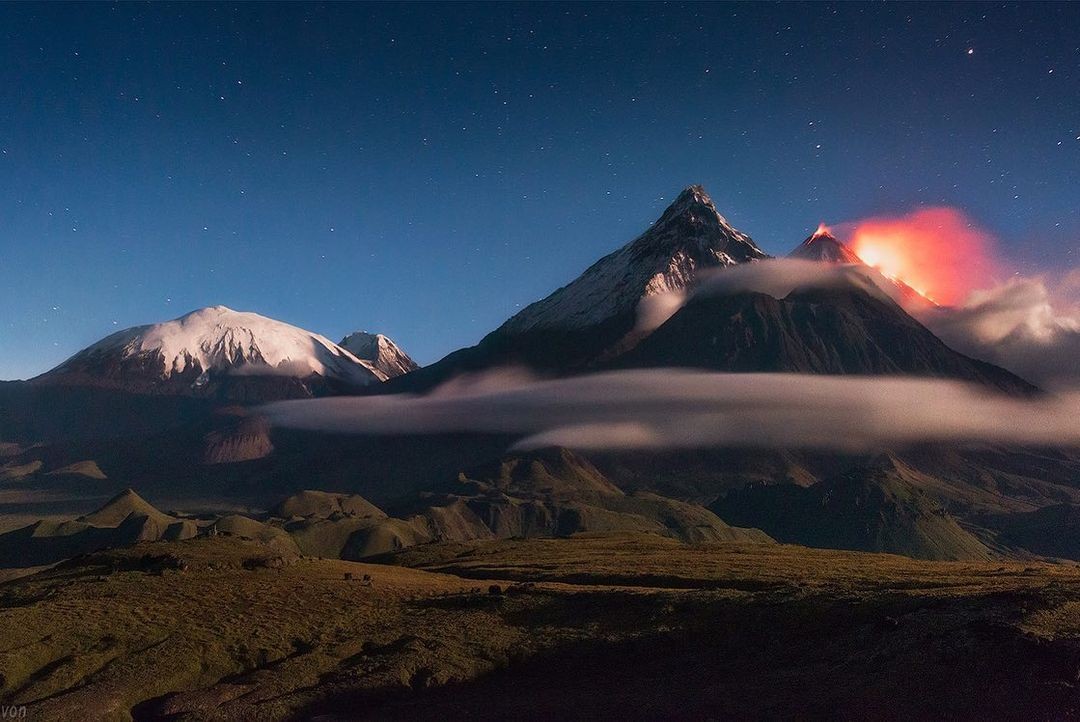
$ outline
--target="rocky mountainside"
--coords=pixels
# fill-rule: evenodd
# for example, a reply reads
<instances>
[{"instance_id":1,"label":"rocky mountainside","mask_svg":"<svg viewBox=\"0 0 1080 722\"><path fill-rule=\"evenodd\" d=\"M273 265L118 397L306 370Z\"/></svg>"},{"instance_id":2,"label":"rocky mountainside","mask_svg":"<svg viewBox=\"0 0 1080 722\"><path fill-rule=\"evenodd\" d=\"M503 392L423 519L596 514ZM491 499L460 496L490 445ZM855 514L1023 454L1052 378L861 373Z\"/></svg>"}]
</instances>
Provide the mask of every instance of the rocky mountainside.
<instances>
[{"instance_id":1,"label":"rocky mountainside","mask_svg":"<svg viewBox=\"0 0 1080 722\"><path fill-rule=\"evenodd\" d=\"M886 298L854 288L797 289L782 299L761 293L739 293L732 295L698 295L635 347L612 362L617 368L692 367L734 372L781 372L870 375L908 375L952 378L975 382L1009 393L1030 394L1035 388L1004 369L969 358L951 349L899 307Z\"/></svg>"},{"instance_id":2,"label":"rocky mountainside","mask_svg":"<svg viewBox=\"0 0 1080 722\"><path fill-rule=\"evenodd\" d=\"M921 559L942 560L982 560L994 558L995 553L964 528L923 490L909 480L915 473L893 457L883 456L870 465L840 473L808 487L786 484L753 484L730 492L710 508L741 524L758 526L781 542L826 548L895 553Z\"/></svg>"},{"instance_id":3,"label":"rocky mountainside","mask_svg":"<svg viewBox=\"0 0 1080 722\"><path fill-rule=\"evenodd\" d=\"M675 538L686 542L737 541L771 543L771 539L759 530L732 527L703 507L646 492L624 493L587 460L565 449L549 448L523 454L512 454L460 474L456 482L436 489L434 493L422 498L424 504L438 503L447 508L457 508L475 518L496 538L564 536L581 532L624 531L646 532Z\"/></svg>"}]
</instances>

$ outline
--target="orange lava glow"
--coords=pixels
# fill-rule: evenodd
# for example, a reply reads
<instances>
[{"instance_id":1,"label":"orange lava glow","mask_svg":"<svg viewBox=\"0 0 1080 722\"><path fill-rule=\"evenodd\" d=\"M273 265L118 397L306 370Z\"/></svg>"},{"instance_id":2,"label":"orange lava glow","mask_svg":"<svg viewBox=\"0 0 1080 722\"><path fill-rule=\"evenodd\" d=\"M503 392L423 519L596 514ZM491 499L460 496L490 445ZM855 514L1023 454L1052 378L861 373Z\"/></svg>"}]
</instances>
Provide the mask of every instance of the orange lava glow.
<instances>
[{"instance_id":1,"label":"orange lava glow","mask_svg":"<svg viewBox=\"0 0 1080 722\"><path fill-rule=\"evenodd\" d=\"M866 264L876 268L888 277L902 281L925 297L939 304L949 305L961 302L971 290L990 286L998 274L990 235L978 228L962 211L947 207L934 207L916 210L902 217L875 217L856 222L849 243L852 249Z\"/></svg>"},{"instance_id":2,"label":"orange lava glow","mask_svg":"<svg viewBox=\"0 0 1080 722\"><path fill-rule=\"evenodd\" d=\"M823 222L821 222L818 227L816 231L814 232L813 237L817 237L827 235L831 235L829 227Z\"/></svg>"}]
</instances>

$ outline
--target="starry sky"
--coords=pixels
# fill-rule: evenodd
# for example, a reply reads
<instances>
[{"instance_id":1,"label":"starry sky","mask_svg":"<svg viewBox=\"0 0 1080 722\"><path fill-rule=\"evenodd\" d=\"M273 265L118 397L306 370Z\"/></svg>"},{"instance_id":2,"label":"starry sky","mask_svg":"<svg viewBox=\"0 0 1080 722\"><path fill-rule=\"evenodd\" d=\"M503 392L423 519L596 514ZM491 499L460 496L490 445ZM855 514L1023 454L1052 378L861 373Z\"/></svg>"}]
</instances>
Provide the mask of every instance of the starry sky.
<instances>
[{"instance_id":1,"label":"starry sky","mask_svg":"<svg viewBox=\"0 0 1080 722\"><path fill-rule=\"evenodd\" d=\"M356 328L387 333L424 364L479 338L521 307L571 280L592 261L636 236L689 183L703 183L724 215L769 253L785 253L824 221L836 222L944 204L961 210L993 236L1011 267L1025 274L1073 267L1080 253L1080 4L804 4L230 5L156 4L1 4L0 22L0 379L34 376L109 332L215 304L262 313L337 339Z\"/></svg>"}]
</instances>

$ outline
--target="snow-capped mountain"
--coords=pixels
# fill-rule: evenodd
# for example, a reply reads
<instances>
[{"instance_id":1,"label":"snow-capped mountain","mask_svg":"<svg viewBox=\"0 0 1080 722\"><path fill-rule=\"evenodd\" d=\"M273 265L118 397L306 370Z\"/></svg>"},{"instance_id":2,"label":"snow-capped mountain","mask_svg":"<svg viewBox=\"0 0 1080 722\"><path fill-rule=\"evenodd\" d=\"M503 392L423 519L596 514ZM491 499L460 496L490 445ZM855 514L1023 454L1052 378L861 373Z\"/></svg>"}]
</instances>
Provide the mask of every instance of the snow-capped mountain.
<instances>
[{"instance_id":1,"label":"snow-capped mountain","mask_svg":"<svg viewBox=\"0 0 1080 722\"><path fill-rule=\"evenodd\" d=\"M788 254L788 257L806 260L851 264L863 264L862 260L845 244L839 241L822 224L818 230Z\"/></svg>"},{"instance_id":2,"label":"snow-capped mountain","mask_svg":"<svg viewBox=\"0 0 1080 722\"><path fill-rule=\"evenodd\" d=\"M621 248L597 261L575 280L542 300L531 304L506 322L497 332L505 334L518 334L538 329L579 328L591 326L636 308L642 298L687 287L702 269L727 266L769 257L748 236L735 229L717 210L712 201L700 185L692 185L684 190L647 231Z\"/></svg>"},{"instance_id":3,"label":"snow-capped mountain","mask_svg":"<svg viewBox=\"0 0 1080 722\"><path fill-rule=\"evenodd\" d=\"M386 374L320 335L255 313L235 311L224 306L215 306L197 310L167 322L129 328L113 334L79 352L38 379L43 382L77 383L115 387L127 390L172 393L200 393L227 380L275 378L302 382L311 380L353 387L360 387L386 380Z\"/></svg>"},{"instance_id":4,"label":"snow-capped mountain","mask_svg":"<svg viewBox=\"0 0 1080 722\"><path fill-rule=\"evenodd\" d=\"M393 378L415 370L420 367L402 349L389 338L381 334L374 334L363 331L357 331L345 337L338 345L369 364L389 378Z\"/></svg>"},{"instance_id":5,"label":"snow-capped mountain","mask_svg":"<svg viewBox=\"0 0 1080 722\"><path fill-rule=\"evenodd\" d=\"M532 303L472 347L458 350L440 361L391 382L386 391L429 389L452 377L497 366L520 365L545 373L560 374L589 368L604 359L617 355L637 341L638 310L642 300L690 287L702 271L770 258L745 234L735 229L718 211L700 184L687 187L651 226L637 238L595 262L576 279L540 301Z\"/></svg>"}]
</instances>

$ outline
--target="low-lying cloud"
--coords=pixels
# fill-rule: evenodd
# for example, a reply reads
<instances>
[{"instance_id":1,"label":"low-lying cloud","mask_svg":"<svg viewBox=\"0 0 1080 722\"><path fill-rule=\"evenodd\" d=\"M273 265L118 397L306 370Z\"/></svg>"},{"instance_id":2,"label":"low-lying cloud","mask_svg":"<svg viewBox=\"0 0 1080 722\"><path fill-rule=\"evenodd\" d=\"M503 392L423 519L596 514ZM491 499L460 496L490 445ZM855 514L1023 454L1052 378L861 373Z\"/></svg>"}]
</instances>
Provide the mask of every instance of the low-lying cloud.
<instances>
[{"instance_id":1,"label":"low-lying cloud","mask_svg":"<svg viewBox=\"0 0 1080 722\"><path fill-rule=\"evenodd\" d=\"M801 448L846 451L866 451L929 442L982 442L1033 445L1080 445L1080 394L1024 399L999 396L984 389L953 381L907 378L814 376L787 374L726 374L673 369L653 369L605 373L559 380L534 381L504 376L423 396L402 395L333 398L279 402L263 407L263 413L277 426L341 433L372 434L506 433L521 436L516 449L561 446L577 449L651 449L717 447Z\"/></svg>"},{"instance_id":2,"label":"low-lying cloud","mask_svg":"<svg viewBox=\"0 0 1080 722\"><path fill-rule=\"evenodd\" d=\"M974 292L958 307L912 310L914 315L950 346L969 355L1004 367L1029 380L1048 388L1080 387L1080 303L1076 301L1080 287L1080 271L1074 271L1055 283L1045 278L1016 277L994 288Z\"/></svg>"},{"instance_id":3,"label":"low-lying cloud","mask_svg":"<svg viewBox=\"0 0 1080 722\"><path fill-rule=\"evenodd\" d=\"M846 264L825 263L798 259L772 259L765 261L743 264L703 274L693 291L694 296L731 295L744 292L759 292L781 299L797 289L806 288L856 288L880 297L888 295L887 288L896 288L872 268Z\"/></svg>"},{"instance_id":4,"label":"low-lying cloud","mask_svg":"<svg viewBox=\"0 0 1080 722\"><path fill-rule=\"evenodd\" d=\"M688 290L670 291L646 297L639 301L637 325L639 330L650 331L660 326L691 300L698 297L734 295L747 292L760 293L781 299L797 289L812 288L857 288L878 297L900 301L898 287L872 268L854 265L825 263L800 259L776 258L767 260L700 272L696 285Z\"/></svg>"}]
</instances>

